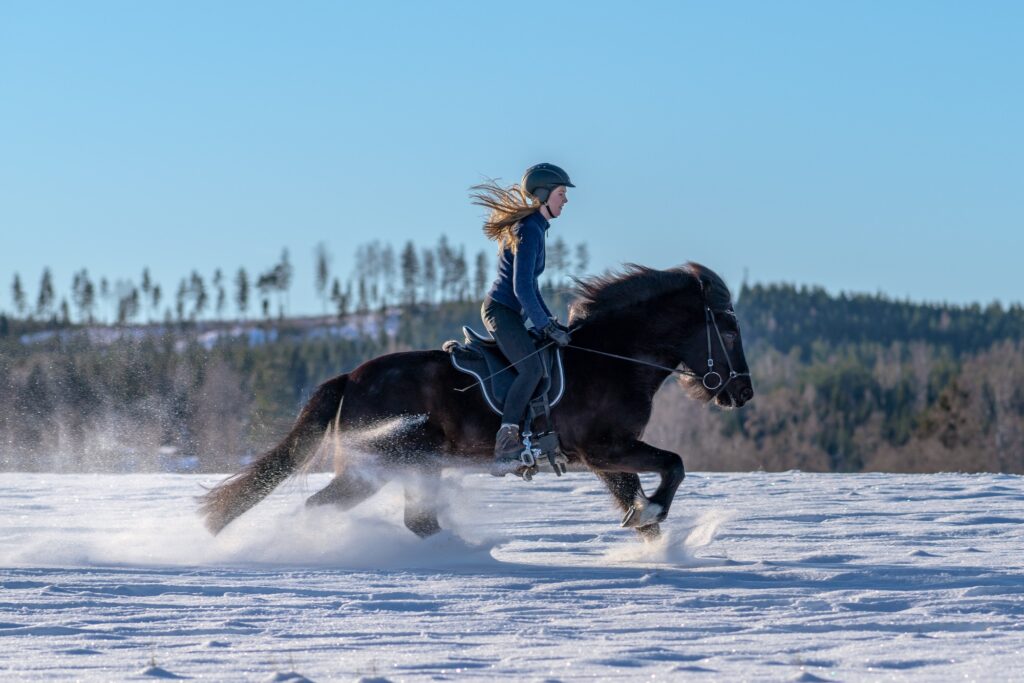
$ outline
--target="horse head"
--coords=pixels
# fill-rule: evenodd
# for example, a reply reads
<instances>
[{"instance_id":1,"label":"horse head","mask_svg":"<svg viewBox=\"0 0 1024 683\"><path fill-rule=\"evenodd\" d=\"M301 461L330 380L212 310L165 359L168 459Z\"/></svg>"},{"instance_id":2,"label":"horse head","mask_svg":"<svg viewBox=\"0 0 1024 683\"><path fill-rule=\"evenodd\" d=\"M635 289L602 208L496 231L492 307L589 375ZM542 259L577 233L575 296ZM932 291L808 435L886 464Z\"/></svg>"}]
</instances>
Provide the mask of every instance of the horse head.
<instances>
[{"instance_id":1,"label":"horse head","mask_svg":"<svg viewBox=\"0 0 1024 683\"><path fill-rule=\"evenodd\" d=\"M683 365L682 383L693 398L725 407L740 407L753 398L753 388L729 291L721 277L705 266L691 262L675 268L659 270L628 263L623 272L606 274L578 282L578 295L571 306L570 324L580 329L581 344L622 358L624 354L639 362L654 361L669 370L668 366Z\"/></svg>"},{"instance_id":2,"label":"horse head","mask_svg":"<svg viewBox=\"0 0 1024 683\"><path fill-rule=\"evenodd\" d=\"M681 268L691 271L699 284L698 294L687 306L691 329L684 339L681 364L689 371L680 376L680 382L692 398L728 408L739 408L752 399L754 394L748 365L745 356L738 322L728 289L719 276L708 268L695 263L689 263Z\"/></svg>"}]
</instances>

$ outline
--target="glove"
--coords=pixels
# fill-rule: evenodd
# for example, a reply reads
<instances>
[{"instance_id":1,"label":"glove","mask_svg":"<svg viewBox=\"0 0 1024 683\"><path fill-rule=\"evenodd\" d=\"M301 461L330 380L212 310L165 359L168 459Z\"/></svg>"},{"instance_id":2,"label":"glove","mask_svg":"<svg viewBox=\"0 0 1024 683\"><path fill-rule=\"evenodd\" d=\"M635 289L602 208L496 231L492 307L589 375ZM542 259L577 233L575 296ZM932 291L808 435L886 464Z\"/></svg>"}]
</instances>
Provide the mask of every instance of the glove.
<instances>
[{"instance_id":1,"label":"glove","mask_svg":"<svg viewBox=\"0 0 1024 683\"><path fill-rule=\"evenodd\" d=\"M544 336L556 343L560 347L566 347L570 342L570 335L568 331L560 327L555 321L551 321L543 330Z\"/></svg>"},{"instance_id":2,"label":"glove","mask_svg":"<svg viewBox=\"0 0 1024 683\"><path fill-rule=\"evenodd\" d=\"M571 332L570 327L562 323L556 318L550 318L551 322L557 327L563 331L567 333Z\"/></svg>"}]
</instances>

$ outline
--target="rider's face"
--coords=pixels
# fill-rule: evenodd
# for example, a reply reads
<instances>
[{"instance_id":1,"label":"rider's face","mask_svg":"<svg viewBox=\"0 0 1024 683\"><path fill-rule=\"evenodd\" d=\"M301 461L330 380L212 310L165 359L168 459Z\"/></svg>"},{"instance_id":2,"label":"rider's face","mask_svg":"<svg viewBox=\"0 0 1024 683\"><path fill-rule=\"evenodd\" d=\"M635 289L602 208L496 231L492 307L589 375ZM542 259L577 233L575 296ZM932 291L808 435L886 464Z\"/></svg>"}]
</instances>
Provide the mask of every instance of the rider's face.
<instances>
[{"instance_id":1,"label":"rider's face","mask_svg":"<svg viewBox=\"0 0 1024 683\"><path fill-rule=\"evenodd\" d=\"M561 213L563 208L568 201L565 186L560 186L551 191L547 204L548 210L552 218L558 217Z\"/></svg>"}]
</instances>

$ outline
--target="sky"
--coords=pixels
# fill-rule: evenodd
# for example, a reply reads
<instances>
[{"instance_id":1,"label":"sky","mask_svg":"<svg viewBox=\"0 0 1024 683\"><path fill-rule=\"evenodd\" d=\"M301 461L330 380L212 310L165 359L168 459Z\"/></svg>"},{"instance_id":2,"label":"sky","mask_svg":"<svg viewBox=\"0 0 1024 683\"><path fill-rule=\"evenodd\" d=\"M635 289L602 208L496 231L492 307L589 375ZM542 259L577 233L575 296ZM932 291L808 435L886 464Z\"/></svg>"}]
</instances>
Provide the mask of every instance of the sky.
<instances>
[{"instance_id":1,"label":"sky","mask_svg":"<svg viewBox=\"0 0 1024 683\"><path fill-rule=\"evenodd\" d=\"M0 3L0 310L12 310L10 284L17 272L34 298L44 266L53 271L58 296L67 295L74 271L137 282L144 266L169 293L192 271L266 271L286 247L295 266L292 312L321 310L314 290L313 249L322 241L333 255L332 275L349 278L357 246L372 240L433 246L442 234L471 253L493 249L481 232L482 212L468 201L468 187L489 177L515 183L527 166L544 160L565 167L576 185L550 236L589 244L593 273L630 261L664 269L694 259L720 272L730 284L782 282L936 302L1020 302L1024 217L1024 5L1017 2L637 2L556 2L549 6L484 2L7 2Z\"/></svg>"}]
</instances>

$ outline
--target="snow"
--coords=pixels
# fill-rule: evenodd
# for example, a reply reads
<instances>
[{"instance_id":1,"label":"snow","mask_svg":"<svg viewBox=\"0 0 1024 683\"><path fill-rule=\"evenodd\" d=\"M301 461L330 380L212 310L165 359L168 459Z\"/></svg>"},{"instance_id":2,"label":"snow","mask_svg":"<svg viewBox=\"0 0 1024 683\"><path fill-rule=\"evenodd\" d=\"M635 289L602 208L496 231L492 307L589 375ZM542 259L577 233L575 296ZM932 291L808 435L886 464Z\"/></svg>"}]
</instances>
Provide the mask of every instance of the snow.
<instances>
[{"instance_id":1,"label":"snow","mask_svg":"<svg viewBox=\"0 0 1024 683\"><path fill-rule=\"evenodd\" d=\"M329 480L322 473L291 482L215 538L208 535L195 513L195 497L218 478L200 475L101 475L1 474L0 487L0 677L4 680L224 680L267 681L538 680L646 679L807 681L946 680L1019 680L1024 644L1024 478L1005 475L822 475L792 473L689 474L669 516L662 541L644 545L616 524L620 516L599 482L590 474L538 475L533 482L447 473L445 531L423 542L401 526L401 488L393 483L355 510L305 509L302 501Z\"/></svg>"}]
</instances>

